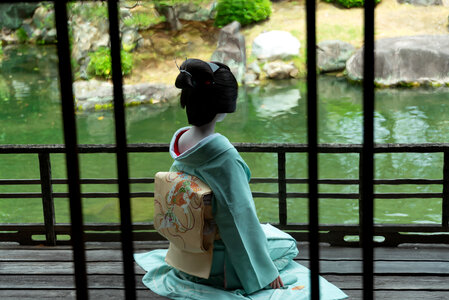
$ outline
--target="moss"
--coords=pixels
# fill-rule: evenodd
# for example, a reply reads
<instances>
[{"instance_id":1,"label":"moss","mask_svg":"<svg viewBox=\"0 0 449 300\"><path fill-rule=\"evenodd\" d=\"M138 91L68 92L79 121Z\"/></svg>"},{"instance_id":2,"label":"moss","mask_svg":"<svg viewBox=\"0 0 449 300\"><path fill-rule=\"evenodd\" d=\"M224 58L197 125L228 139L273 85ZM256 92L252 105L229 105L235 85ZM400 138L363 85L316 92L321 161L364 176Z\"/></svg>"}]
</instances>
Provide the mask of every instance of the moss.
<instances>
[{"instance_id":1,"label":"moss","mask_svg":"<svg viewBox=\"0 0 449 300\"><path fill-rule=\"evenodd\" d=\"M131 44L127 44L123 43L122 46L124 51L129 52L130 52L134 49L135 49L137 44L135 43Z\"/></svg>"},{"instance_id":2,"label":"moss","mask_svg":"<svg viewBox=\"0 0 449 300\"><path fill-rule=\"evenodd\" d=\"M17 29L15 33L20 43L26 43L29 39L28 35L25 30L24 28L20 27L21 28Z\"/></svg>"}]
</instances>

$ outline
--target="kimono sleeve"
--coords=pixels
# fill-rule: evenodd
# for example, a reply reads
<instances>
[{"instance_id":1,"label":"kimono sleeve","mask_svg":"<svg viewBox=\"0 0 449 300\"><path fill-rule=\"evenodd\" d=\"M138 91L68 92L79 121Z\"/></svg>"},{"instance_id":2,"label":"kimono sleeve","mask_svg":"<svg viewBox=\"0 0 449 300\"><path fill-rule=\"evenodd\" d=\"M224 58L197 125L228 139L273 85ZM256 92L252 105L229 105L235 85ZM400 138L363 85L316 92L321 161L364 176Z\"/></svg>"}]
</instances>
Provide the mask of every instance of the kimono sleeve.
<instances>
[{"instance_id":1,"label":"kimono sleeve","mask_svg":"<svg viewBox=\"0 0 449 300\"><path fill-rule=\"evenodd\" d=\"M214 217L218 227L221 238L226 248L226 252L245 291L249 293L262 289L273 281L279 274L268 253L266 237L260 225L256 212L248 181L250 175L249 170L243 160L238 155L238 158L232 158L218 161L214 164L210 165L205 171L204 177L214 193L215 200Z\"/></svg>"}]
</instances>

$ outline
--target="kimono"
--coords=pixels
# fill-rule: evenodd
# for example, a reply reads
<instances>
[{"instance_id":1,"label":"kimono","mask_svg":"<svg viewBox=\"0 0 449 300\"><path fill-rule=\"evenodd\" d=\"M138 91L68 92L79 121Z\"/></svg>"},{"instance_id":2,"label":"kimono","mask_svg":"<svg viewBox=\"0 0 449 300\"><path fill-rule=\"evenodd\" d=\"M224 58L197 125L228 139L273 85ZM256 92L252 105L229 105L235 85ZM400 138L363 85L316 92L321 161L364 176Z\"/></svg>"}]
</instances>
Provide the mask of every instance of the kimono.
<instances>
[{"instance_id":1,"label":"kimono","mask_svg":"<svg viewBox=\"0 0 449 300\"><path fill-rule=\"evenodd\" d=\"M209 279L199 278L174 269L163 260L166 250L157 250L147 253L135 255L136 262L148 272L144 277L143 282L156 293L175 299L295 299L307 299L310 295L309 284L309 271L292 260L298 253L296 242L292 237L270 225L260 225L249 185L251 174L248 167L235 148L226 137L218 133L213 133L180 155L177 149L178 138L190 127L186 127L178 130L174 135L170 144L170 153L174 160L170 171L180 171L198 177L210 187L213 192L212 205L212 212L221 239L214 242L212 265ZM347 298L345 294L321 277L320 282L322 289L322 299L340 299ZM275 280L280 274L285 288L274 290L269 288L269 284ZM327 292L327 298L323 290Z\"/></svg>"}]
</instances>

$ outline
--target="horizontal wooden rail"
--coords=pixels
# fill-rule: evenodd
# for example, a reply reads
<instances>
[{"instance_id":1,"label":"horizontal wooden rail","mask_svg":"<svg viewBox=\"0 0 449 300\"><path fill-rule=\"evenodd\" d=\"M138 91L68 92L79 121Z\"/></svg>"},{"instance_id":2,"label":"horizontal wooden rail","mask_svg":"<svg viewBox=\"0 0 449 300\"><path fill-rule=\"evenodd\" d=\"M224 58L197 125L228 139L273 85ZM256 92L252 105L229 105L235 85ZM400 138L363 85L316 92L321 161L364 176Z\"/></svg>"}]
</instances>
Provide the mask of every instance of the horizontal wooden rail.
<instances>
[{"instance_id":1,"label":"horizontal wooden rail","mask_svg":"<svg viewBox=\"0 0 449 300\"><path fill-rule=\"evenodd\" d=\"M386 179L375 179L374 184L379 186L414 185L434 185L441 186L441 192L413 193L375 193L373 198L394 200L396 199L442 199L442 224L376 224L374 233L384 238L383 245L394 245L411 242L430 243L449 243L448 227L449 187L449 154L449 143L445 144L379 144L375 146L374 153L444 153L445 157L441 179L400 178ZM69 224L54 224L54 217L51 211L53 198L69 198L69 192L52 192L52 185L68 185L68 180L64 178L52 178L41 173L41 178L48 178L43 181L39 179L0 179L0 186L25 186L40 185L43 192L1 192L0 198L17 200L29 198L42 199L46 224L16 224L0 225L0 241L17 242L23 244L40 244L45 235L47 244L68 244L67 237L70 238ZM308 192L289 192L290 187L308 184L308 178L287 178L285 171L289 158L289 153L308 153L307 144L265 144L235 143L236 148L241 152L254 153L270 153L277 155L278 177L251 178L251 185L272 184L277 186L277 190L272 192L260 192L256 189L253 193L254 198L278 199L279 215L279 224L273 224L284 230L289 231L299 240L307 240L308 224L288 223L286 199L308 198ZM0 145L0 155L22 154L45 158L48 163L44 173L51 174L50 155L65 153L65 145ZM320 224L319 228L321 241L337 245L354 245L358 242L347 241L347 237L359 236L359 225ZM119 224L89 224L84 227L87 241L119 241ZM360 155L363 146L356 144L322 144L318 146L318 153L340 154L355 153ZM131 144L126 148L128 153L159 153L168 151L168 144ZM151 224L134 224L133 229L137 240L156 240L162 238L154 230ZM116 145L79 145L79 152L83 155L98 153L117 153ZM358 186L362 183L359 178L325 178L317 180L318 185L349 185ZM355 200L360 199L360 192L343 192L331 193L327 192L317 194L319 199L342 199ZM117 178L82 178L79 182L83 185L115 185L119 182ZM119 192L101 192L82 192L81 198L119 198ZM129 178L129 184L154 184L154 178ZM152 198L155 194L151 191L129 193L131 198Z\"/></svg>"},{"instance_id":2,"label":"horizontal wooden rail","mask_svg":"<svg viewBox=\"0 0 449 300\"><path fill-rule=\"evenodd\" d=\"M449 151L449 143L425 143L423 144L376 144L374 147L374 153L433 153ZM292 153L306 153L308 149L307 144L279 143L260 144L248 143L233 143L239 152L252 152L277 153L281 152ZM10 154L14 153L18 154L35 153L64 153L66 147L61 144L53 144L49 145L39 144L22 144L20 145L0 145L0 154ZM318 153L361 153L362 145L358 144L318 144ZM169 144L128 144L127 151L131 153L146 152L168 152ZM116 153L117 149L116 145L112 144L79 144L79 153Z\"/></svg>"}]
</instances>

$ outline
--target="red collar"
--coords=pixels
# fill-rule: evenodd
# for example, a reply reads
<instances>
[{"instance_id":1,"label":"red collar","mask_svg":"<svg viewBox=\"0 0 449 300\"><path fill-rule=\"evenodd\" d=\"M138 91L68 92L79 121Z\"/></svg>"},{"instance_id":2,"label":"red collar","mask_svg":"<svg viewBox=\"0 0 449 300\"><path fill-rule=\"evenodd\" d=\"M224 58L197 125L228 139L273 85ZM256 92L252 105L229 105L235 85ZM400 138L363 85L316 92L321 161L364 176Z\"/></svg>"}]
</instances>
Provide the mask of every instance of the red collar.
<instances>
[{"instance_id":1,"label":"red collar","mask_svg":"<svg viewBox=\"0 0 449 300\"><path fill-rule=\"evenodd\" d=\"M178 142L180 138L184 133L188 131L188 129L185 130L181 131L180 131L178 135L176 136L174 144L174 152L178 157L181 154L179 150L178 143Z\"/></svg>"}]
</instances>

